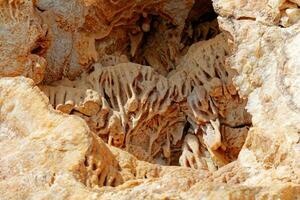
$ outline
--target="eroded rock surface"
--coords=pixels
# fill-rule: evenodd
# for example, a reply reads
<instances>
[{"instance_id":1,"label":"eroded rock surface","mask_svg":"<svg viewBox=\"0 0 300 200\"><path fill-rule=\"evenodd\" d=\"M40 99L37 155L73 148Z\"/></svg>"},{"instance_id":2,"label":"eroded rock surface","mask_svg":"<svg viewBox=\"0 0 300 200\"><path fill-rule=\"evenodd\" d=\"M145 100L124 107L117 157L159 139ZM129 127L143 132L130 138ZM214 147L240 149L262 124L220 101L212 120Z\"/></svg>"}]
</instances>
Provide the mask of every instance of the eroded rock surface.
<instances>
[{"instance_id":1,"label":"eroded rock surface","mask_svg":"<svg viewBox=\"0 0 300 200\"><path fill-rule=\"evenodd\" d=\"M11 76L18 76L23 75L32 78L37 83L41 82L44 78L44 74L46 66L46 60L40 55L45 52L35 52L36 49L43 40L46 33L46 27L42 24L40 19L34 11L34 5L32 1L5 1L0 1L0 49L1 53L0 60L0 77ZM46 40L43 44L47 44Z\"/></svg>"},{"instance_id":2,"label":"eroded rock surface","mask_svg":"<svg viewBox=\"0 0 300 200\"><path fill-rule=\"evenodd\" d=\"M1 162L1 177L0 189L4 192L3 197L8 199L11 198L22 199L27 198L33 193L48 189L55 183L57 177L69 176L88 187L92 188L98 186L109 185L116 186L123 182L122 178L119 171L118 164L113 155L102 141L91 132L83 120L77 117L64 115L53 110L49 105L46 96L35 86L31 80L23 78L1 78L0 82L1 122L0 126L1 134L1 145L2 149L0 158ZM12 192L14 189L18 193Z\"/></svg>"},{"instance_id":3,"label":"eroded rock surface","mask_svg":"<svg viewBox=\"0 0 300 200\"><path fill-rule=\"evenodd\" d=\"M300 107L299 86L300 2L296 0L265 0L261 1L229 0L150 0L112 1L90 0L75 1L31 0L1 0L0 5L0 189L0 199L296 199L300 198Z\"/></svg>"},{"instance_id":4,"label":"eroded rock surface","mask_svg":"<svg viewBox=\"0 0 300 200\"><path fill-rule=\"evenodd\" d=\"M188 159L180 164L197 168L208 169L212 171L236 159L239 151L244 143L251 120L244 108L246 101L239 98L231 80L235 72L225 68L225 57L228 53L225 35L221 34L212 39L194 44L182 59L181 63L167 78L154 71L151 67L128 63L119 64L114 66L104 67L99 64L94 64L92 73L84 74L76 81L64 80L47 85L39 86L49 98L52 105L63 112L76 114L84 118L94 132L101 137L109 144L123 148L140 159L151 162L170 164L178 164L178 150L182 152L181 159ZM201 146L207 149L203 153L207 159L201 167L190 162L196 158L187 158L189 153L181 149L184 138L189 132L199 135ZM228 142L232 138L239 138L240 142L236 139L235 144ZM237 151L231 153L227 148ZM202 159L200 153L196 159ZM238 131L235 127L240 127Z\"/></svg>"},{"instance_id":5,"label":"eroded rock surface","mask_svg":"<svg viewBox=\"0 0 300 200\"><path fill-rule=\"evenodd\" d=\"M26 199L81 198L105 197L107 194L98 188L102 186L118 186L126 180L128 185L121 186L127 188L141 184L142 180L139 181L135 179L151 178L155 181L160 182L154 178L164 177L164 182L173 181L166 177L172 176L172 173L179 174L179 182L184 185L185 182L192 185L204 178L208 177L208 173L176 167L169 169L158 165L154 165L136 160L133 156L112 147L111 146L112 153L102 140L92 133L81 118L74 116L69 116L53 110L44 94L35 86L31 80L23 78L2 78L0 81L0 108L1 114L0 135L2 151L1 152L1 166L0 187L2 192L1 199ZM182 191L189 189L189 184L182 188ZM111 187L107 187L108 191L115 191Z\"/></svg>"}]
</instances>

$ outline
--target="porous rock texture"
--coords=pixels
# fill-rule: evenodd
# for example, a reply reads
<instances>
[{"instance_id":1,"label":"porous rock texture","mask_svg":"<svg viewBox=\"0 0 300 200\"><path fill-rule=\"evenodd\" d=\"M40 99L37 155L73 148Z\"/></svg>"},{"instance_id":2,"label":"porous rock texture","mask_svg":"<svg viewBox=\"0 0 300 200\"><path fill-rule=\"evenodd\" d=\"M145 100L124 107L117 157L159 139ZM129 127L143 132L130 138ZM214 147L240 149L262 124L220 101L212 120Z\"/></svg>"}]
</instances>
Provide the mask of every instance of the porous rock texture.
<instances>
[{"instance_id":1,"label":"porous rock texture","mask_svg":"<svg viewBox=\"0 0 300 200\"><path fill-rule=\"evenodd\" d=\"M296 0L190 0L132 0L128 1L98 0L1 0L0 8L0 199L300 199L300 57L300 2Z\"/></svg>"}]
</instances>

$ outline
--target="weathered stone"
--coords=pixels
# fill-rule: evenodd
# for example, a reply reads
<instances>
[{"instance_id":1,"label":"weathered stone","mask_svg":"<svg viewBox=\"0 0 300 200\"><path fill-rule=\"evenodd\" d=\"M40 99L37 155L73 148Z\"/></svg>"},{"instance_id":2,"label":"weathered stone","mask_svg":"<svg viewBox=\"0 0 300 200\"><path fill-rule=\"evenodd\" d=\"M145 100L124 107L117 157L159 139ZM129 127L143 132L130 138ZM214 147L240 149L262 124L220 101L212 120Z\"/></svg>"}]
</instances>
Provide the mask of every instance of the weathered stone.
<instances>
[{"instance_id":1,"label":"weathered stone","mask_svg":"<svg viewBox=\"0 0 300 200\"><path fill-rule=\"evenodd\" d=\"M104 185L110 185L115 186L123 182L118 168L118 164L113 155L102 141L92 133L81 118L74 116L68 116L53 110L49 105L46 96L35 86L31 80L23 78L1 78L0 81L0 143L1 147L0 160L0 186L2 193L0 198L11 199L23 199L28 198L35 193L51 189L52 185L56 185L56 178L64 179L67 177L84 185L89 188L100 187Z\"/></svg>"},{"instance_id":2,"label":"weathered stone","mask_svg":"<svg viewBox=\"0 0 300 200\"><path fill-rule=\"evenodd\" d=\"M46 0L1 0L0 6L0 199L300 199L300 104L299 47L300 41L299 0L213 0L136 0L124 1L84 0L80 1Z\"/></svg>"}]
</instances>

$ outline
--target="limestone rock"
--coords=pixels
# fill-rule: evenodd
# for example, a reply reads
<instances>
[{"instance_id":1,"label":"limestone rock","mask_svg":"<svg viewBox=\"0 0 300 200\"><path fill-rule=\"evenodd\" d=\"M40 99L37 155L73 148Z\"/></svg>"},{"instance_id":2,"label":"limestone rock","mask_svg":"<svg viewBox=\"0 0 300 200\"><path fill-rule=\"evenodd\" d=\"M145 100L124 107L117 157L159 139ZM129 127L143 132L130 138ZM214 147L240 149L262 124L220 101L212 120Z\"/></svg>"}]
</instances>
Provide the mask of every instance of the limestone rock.
<instances>
[{"instance_id":1,"label":"limestone rock","mask_svg":"<svg viewBox=\"0 0 300 200\"><path fill-rule=\"evenodd\" d=\"M52 41L45 56L48 62L47 74L46 78L47 82L60 79L63 75L73 80L84 71L90 68L91 64L97 61L105 66L114 65L126 61L130 58L135 56L145 33L150 31L151 27L151 21L154 16L158 17L162 20L180 27L183 29L184 22L193 4L194 0L174 1L150 0L136 1L138 0L124 1L108 1L100 0L92 1L88 0L80 1L61 1L37 0L36 5L42 18L44 23L48 25L48 38ZM130 50L126 47L130 45Z\"/></svg>"},{"instance_id":2,"label":"limestone rock","mask_svg":"<svg viewBox=\"0 0 300 200\"><path fill-rule=\"evenodd\" d=\"M41 21L34 9L33 1L7 1L5 0L0 2L0 50L1 54L0 59L0 77L11 76L16 76L23 75L32 78L37 83L41 82L44 77L44 73L46 66L46 60L41 56L45 53L38 48L46 45L49 43L44 38L46 34L46 27L41 24Z\"/></svg>"},{"instance_id":3,"label":"limestone rock","mask_svg":"<svg viewBox=\"0 0 300 200\"><path fill-rule=\"evenodd\" d=\"M232 84L233 71L225 68L225 59L228 49L224 35L221 34L212 39L192 45L186 56L182 57L182 64L167 78L155 72L152 68L132 63L125 63L103 68L100 64L95 64L91 73L83 74L79 80L74 81L64 80L55 82L50 85L41 85L40 88L46 93L54 107L64 112L79 115L85 119L94 132L110 144L125 149L140 159L151 162L169 164L178 162L179 156L173 153L180 148L188 129L192 129L193 134L198 134L202 139L201 145L206 149L209 165L220 167L235 159L245 140L245 136L234 130L233 126L240 126L247 133L248 127L251 123L250 119L244 108L246 102L239 98ZM240 144L234 147L238 151L233 154L225 150L231 148L231 143L224 141L231 138L242 138ZM226 128L227 137L224 136ZM211 171L216 168L209 167ZM90 92L90 98L86 94Z\"/></svg>"},{"instance_id":4,"label":"limestone rock","mask_svg":"<svg viewBox=\"0 0 300 200\"><path fill-rule=\"evenodd\" d=\"M239 74L233 79L239 91L240 95L248 97L247 109L252 116L252 120L253 126L250 130L244 146L239 155L234 171L243 173L238 173L234 179L234 183L241 183L241 179L245 186L272 186L273 183L280 183L285 185L292 184L296 184L295 188L299 187L299 159L297 147L299 146L299 127L300 113L298 107L299 75L299 57L296 55L300 48L295 44L299 42L299 22L287 28L283 28L274 21L272 26L257 20L251 20L237 17L229 18L224 14L222 8L220 12L219 22L222 29L229 33L233 44L233 54L229 59L229 65L236 69ZM247 12L254 17L257 11L255 5L249 6L255 3L248 1L249 5L248 9L245 7L241 8L241 12ZM227 5L225 1L215 1L216 5L221 7ZM217 176L225 177L221 169ZM299 191L295 194L299 199Z\"/></svg>"},{"instance_id":5,"label":"limestone rock","mask_svg":"<svg viewBox=\"0 0 300 200\"><path fill-rule=\"evenodd\" d=\"M11 199L22 199L29 198L33 194L45 190L49 190L52 186L56 184L56 178L63 179L67 177L90 188L108 185L116 186L123 181L118 168L118 164L114 157L104 143L91 132L83 120L75 116L68 116L53 110L48 104L48 100L44 95L30 80L23 78L0 78L0 110L1 114L0 133L0 144L2 149L0 159L0 186L2 193L0 198Z\"/></svg>"},{"instance_id":6,"label":"limestone rock","mask_svg":"<svg viewBox=\"0 0 300 200\"><path fill-rule=\"evenodd\" d=\"M125 148L139 158L148 161L152 161L161 154L170 159L171 154L170 149L172 144L175 146L180 139L183 131L185 118L178 105L172 105L172 99L169 97L170 93L167 79L155 72L152 68L131 63L125 63L110 67L102 67L96 64L92 73L84 75L80 80L71 82L67 80L63 80L59 82L55 82L50 86L40 85L41 89L45 92L54 106L62 111L72 112L84 118L95 133L111 144L118 147ZM88 98L91 100L89 106L85 96L87 90L95 91L93 98ZM71 107L68 102L78 102Z\"/></svg>"},{"instance_id":7,"label":"limestone rock","mask_svg":"<svg viewBox=\"0 0 300 200\"><path fill-rule=\"evenodd\" d=\"M300 199L300 107L299 85L300 0L187 0L131 0L127 1L107 0L1 0L0 8L0 199Z\"/></svg>"},{"instance_id":8,"label":"limestone rock","mask_svg":"<svg viewBox=\"0 0 300 200\"><path fill-rule=\"evenodd\" d=\"M94 135L79 117L66 115L53 110L48 104L48 100L44 95L30 80L23 78L1 78L0 82L1 122L1 162L0 166L1 172L0 187L2 192L1 199L22 199L26 198L35 199L72 198L70 199L83 198L93 199L97 197L102 198L112 198L115 189L109 187L99 190L100 186L116 186L127 179L127 184L116 190L122 190L140 185L143 181L137 179L146 178L150 179L149 184L155 186L156 182L167 185L173 173L178 174L178 183L183 184L182 191L189 189L191 185L208 176L206 172L201 172L193 170L174 167L172 171L168 168L139 161L127 153L111 147L112 153L101 140ZM163 177L161 181L154 178ZM162 187L159 191L164 192ZM187 185L181 181L186 181ZM178 191L173 189L173 193Z\"/></svg>"}]
</instances>

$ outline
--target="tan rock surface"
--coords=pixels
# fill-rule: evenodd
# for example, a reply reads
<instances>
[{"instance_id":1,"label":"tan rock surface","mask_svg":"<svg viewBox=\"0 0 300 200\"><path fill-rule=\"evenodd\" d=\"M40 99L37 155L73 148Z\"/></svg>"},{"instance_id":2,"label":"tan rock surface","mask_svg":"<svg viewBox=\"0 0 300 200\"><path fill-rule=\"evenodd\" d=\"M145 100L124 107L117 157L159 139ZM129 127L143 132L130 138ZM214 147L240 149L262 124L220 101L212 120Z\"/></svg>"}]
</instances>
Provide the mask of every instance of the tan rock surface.
<instances>
[{"instance_id":1,"label":"tan rock surface","mask_svg":"<svg viewBox=\"0 0 300 200\"><path fill-rule=\"evenodd\" d=\"M36 6L41 17L44 23L48 25L48 33L47 38L52 41L48 48L45 56L48 62L46 81L58 80L63 76L73 79L85 70L89 69L92 64L97 61L103 65L108 66L123 62L136 56L145 34L151 30L151 21L154 16L159 18L158 23L170 23L174 25L180 34L184 26L184 21L187 17L189 11L193 5L193 0L168 1L160 0L145 0L139 1L137 0L123 1L92 0L60 1L38 0ZM156 51L153 56L158 56ZM178 37L176 42L180 42Z\"/></svg>"},{"instance_id":2,"label":"tan rock surface","mask_svg":"<svg viewBox=\"0 0 300 200\"><path fill-rule=\"evenodd\" d=\"M37 83L41 82L44 77L44 72L47 64L45 59L41 55L45 52L37 51L39 46L47 45L47 41L43 40L46 33L46 27L42 25L40 19L34 10L34 6L32 1L0 1L0 50L1 54L0 59L0 77L11 76L16 76L23 75L32 78Z\"/></svg>"},{"instance_id":3,"label":"tan rock surface","mask_svg":"<svg viewBox=\"0 0 300 200\"><path fill-rule=\"evenodd\" d=\"M123 182L122 178L119 171L117 162L109 150L101 140L91 133L84 121L77 117L64 115L53 110L48 104L48 100L44 95L30 80L23 78L1 78L0 84L1 119L0 128L1 132L0 177L1 198L26 199L33 193L49 189L56 181L57 177L62 177L69 176L73 179L89 187L93 187L107 185L117 185Z\"/></svg>"},{"instance_id":4,"label":"tan rock surface","mask_svg":"<svg viewBox=\"0 0 300 200\"><path fill-rule=\"evenodd\" d=\"M259 22L246 20L240 20L220 18L221 27L231 32L235 43L235 53L229 59L231 66L236 69L239 74L235 79L235 83L239 88L240 95L249 96L247 108L252 115L252 122L254 127L250 129L249 134L243 149L239 155L239 159L243 164L246 160L251 167L247 171L253 175L246 182L247 184L264 185L274 182L291 182L299 184L299 160L297 147L299 146L299 127L300 113L297 105L299 101L297 94L299 90L299 76L298 57L296 52L299 51L297 44L298 39L299 23L285 29L275 25L271 26L265 25Z\"/></svg>"},{"instance_id":5,"label":"tan rock surface","mask_svg":"<svg viewBox=\"0 0 300 200\"><path fill-rule=\"evenodd\" d=\"M0 5L0 194L0 199L300 199L300 89L300 58L300 12L298 0L214 0L213 4L208 0L145 0L117 1L87 0L78 1L46 0L1 0Z\"/></svg>"},{"instance_id":6,"label":"tan rock surface","mask_svg":"<svg viewBox=\"0 0 300 200\"><path fill-rule=\"evenodd\" d=\"M20 199L31 198L35 199L70 198L92 198L103 194L103 198L115 189L110 188L102 190L96 189L104 185L117 186L125 180L133 180L120 188L120 190L139 185L144 181L133 181L134 179L149 178L149 184L155 186L154 182L163 183L176 180L169 179L173 173L177 174L179 179L175 183L179 183L183 185L182 191L186 190L193 184L208 176L206 172L199 173L198 171L176 167L172 170L139 161L130 155L126 153L111 147L114 153L113 155L103 142L92 133L89 130L86 124L78 117L65 115L54 110L48 105L48 101L44 95L38 88L34 86L32 81L24 78L3 78L0 80L1 120L1 176L0 187L3 192L0 199ZM155 180L161 176L164 180ZM163 187L159 191L164 192ZM173 193L178 190L174 188ZM105 190L109 190L106 195ZM115 159L118 158L119 164Z\"/></svg>"},{"instance_id":7,"label":"tan rock surface","mask_svg":"<svg viewBox=\"0 0 300 200\"><path fill-rule=\"evenodd\" d=\"M169 164L178 162L174 151L180 148L186 134L190 133L199 135L200 141L194 141L204 148L192 156L188 149L182 153L181 160L182 165L214 171L216 167L220 167L237 158L238 153L244 143L251 120L244 108L246 101L240 99L232 84L233 71L224 67L225 55L229 53L224 35L221 34L212 39L194 44L183 58L180 65L167 78L155 72L152 68L132 63L125 63L103 68L99 63L94 65L94 71L89 74L85 74L77 81L64 80L47 85L39 86L49 98L52 105L63 112L77 114L84 118L94 132L110 144L123 148L140 159L151 162ZM234 143L228 141L232 138L239 138ZM193 163L194 159L199 160L198 164ZM225 148L236 150L232 153ZM206 157L204 162L201 157Z\"/></svg>"}]
</instances>

